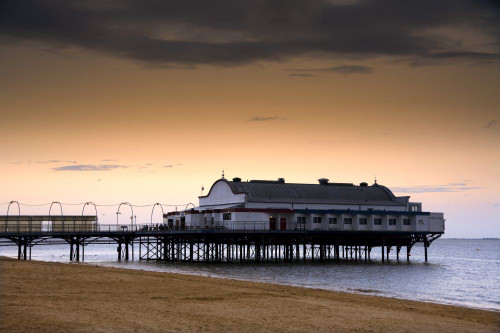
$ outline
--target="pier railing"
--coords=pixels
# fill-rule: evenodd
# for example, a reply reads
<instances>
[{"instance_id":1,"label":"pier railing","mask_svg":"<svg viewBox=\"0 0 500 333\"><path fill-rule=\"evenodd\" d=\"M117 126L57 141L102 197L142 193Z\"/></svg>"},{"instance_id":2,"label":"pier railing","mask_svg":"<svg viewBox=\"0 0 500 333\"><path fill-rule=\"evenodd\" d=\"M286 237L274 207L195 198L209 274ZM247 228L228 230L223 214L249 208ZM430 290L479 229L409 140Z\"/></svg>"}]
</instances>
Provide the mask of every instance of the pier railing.
<instances>
[{"instance_id":1,"label":"pier railing","mask_svg":"<svg viewBox=\"0 0 500 333\"><path fill-rule=\"evenodd\" d=\"M214 222L209 225L193 226L174 226L160 223L138 224L100 224L96 222L64 221L54 224L49 222L35 223L28 221L10 221L7 223L0 222L0 234L29 234L52 233L90 233L94 232L105 233L155 232L190 231L203 231L208 230L219 231L223 230L234 231L266 231L305 230L305 224L294 222L287 222L286 225L279 225L273 226L267 221L220 221Z\"/></svg>"}]
</instances>

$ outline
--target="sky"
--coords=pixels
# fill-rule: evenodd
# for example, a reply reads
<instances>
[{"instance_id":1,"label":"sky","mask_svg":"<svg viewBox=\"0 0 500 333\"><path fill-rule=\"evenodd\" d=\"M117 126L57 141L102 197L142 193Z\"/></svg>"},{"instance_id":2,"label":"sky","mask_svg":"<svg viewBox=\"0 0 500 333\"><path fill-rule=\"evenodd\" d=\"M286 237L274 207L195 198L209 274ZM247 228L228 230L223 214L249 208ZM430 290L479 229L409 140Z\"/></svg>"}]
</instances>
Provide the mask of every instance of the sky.
<instances>
[{"instance_id":1,"label":"sky","mask_svg":"<svg viewBox=\"0 0 500 333\"><path fill-rule=\"evenodd\" d=\"M287 182L314 183L323 176L333 182L377 182L389 187L397 195L411 195L411 201L423 202L424 211L445 212L447 237L500 237L500 5L494 1L329 1L325 0L191 1L19 1L0 1L0 215L18 210L8 202L18 200L22 214L48 214L54 201L61 202L64 214L81 214L84 202L96 202L100 223L116 223L117 203L131 202L138 223L162 220L158 203L166 211L184 208L189 202L196 205L203 185L205 195L224 170L226 178L259 179L285 178ZM120 224L133 214L126 204L121 209Z\"/></svg>"}]
</instances>

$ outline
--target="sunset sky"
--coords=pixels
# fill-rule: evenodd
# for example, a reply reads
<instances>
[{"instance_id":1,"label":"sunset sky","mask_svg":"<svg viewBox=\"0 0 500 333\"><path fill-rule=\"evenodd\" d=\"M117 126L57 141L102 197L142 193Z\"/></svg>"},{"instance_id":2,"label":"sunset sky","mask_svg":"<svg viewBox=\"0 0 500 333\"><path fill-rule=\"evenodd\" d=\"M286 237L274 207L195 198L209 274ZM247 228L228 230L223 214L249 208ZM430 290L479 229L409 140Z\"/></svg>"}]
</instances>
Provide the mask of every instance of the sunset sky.
<instances>
[{"instance_id":1,"label":"sunset sky","mask_svg":"<svg viewBox=\"0 0 500 333\"><path fill-rule=\"evenodd\" d=\"M5 214L10 200L20 201L22 214L48 214L49 205L29 206L60 201L66 214L81 214L83 202L91 201L104 206L127 201L139 207L158 203L183 206L191 201L197 205L202 185L205 194L225 169L226 178L259 179L285 178L287 182L314 183L322 176L336 182L373 183L375 177L398 195L411 195L411 201L423 202L424 211L445 212L447 237L500 237L500 5L494 1L315 1L311 0L255 1L4 1L0 2L0 214ZM100 223L116 223L116 206L99 207ZM151 206L134 208L138 223L150 221Z\"/></svg>"}]
</instances>

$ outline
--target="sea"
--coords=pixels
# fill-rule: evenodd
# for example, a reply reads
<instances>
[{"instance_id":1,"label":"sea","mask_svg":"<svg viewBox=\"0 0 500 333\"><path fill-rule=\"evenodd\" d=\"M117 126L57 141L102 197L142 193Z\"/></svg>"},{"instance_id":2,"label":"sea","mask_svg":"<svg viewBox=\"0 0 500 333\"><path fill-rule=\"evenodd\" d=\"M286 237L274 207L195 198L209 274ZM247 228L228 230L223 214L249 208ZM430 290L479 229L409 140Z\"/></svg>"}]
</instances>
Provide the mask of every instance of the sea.
<instances>
[{"instance_id":1,"label":"sea","mask_svg":"<svg viewBox=\"0 0 500 333\"><path fill-rule=\"evenodd\" d=\"M401 252L400 261L396 261L395 252L391 252L390 260L382 263L380 248L373 248L370 261L324 262L312 261L302 262L224 263L139 261L138 245L134 250L134 261L117 261L116 244L90 244L85 247L85 262L81 265L92 265L150 271L187 274L219 278L271 283L346 292L376 295L396 298L455 305L496 311L500 311L500 239L436 239L429 248L428 263L424 259L424 247L418 244L413 247L410 262L406 261L405 247ZM69 245L51 245L49 246L33 246L32 251L32 260L59 262L69 262ZM17 246L0 247L0 255L17 258Z\"/></svg>"}]
</instances>

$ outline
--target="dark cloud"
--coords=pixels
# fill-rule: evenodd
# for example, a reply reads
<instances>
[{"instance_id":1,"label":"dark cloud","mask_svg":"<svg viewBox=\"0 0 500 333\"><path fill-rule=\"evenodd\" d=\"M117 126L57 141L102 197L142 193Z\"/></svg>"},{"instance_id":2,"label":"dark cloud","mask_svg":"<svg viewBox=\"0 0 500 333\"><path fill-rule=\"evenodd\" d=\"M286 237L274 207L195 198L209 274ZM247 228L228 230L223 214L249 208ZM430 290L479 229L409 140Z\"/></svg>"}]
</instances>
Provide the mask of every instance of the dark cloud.
<instances>
[{"instance_id":1,"label":"dark cloud","mask_svg":"<svg viewBox=\"0 0 500 333\"><path fill-rule=\"evenodd\" d=\"M469 181L464 181L460 182L454 182L442 185L420 186L398 187L391 187L392 192L407 193L419 193L442 192L459 192L463 191L476 190L482 188Z\"/></svg>"},{"instance_id":2,"label":"dark cloud","mask_svg":"<svg viewBox=\"0 0 500 333\"><path fill-rule=\"evenodd\" d=\"M249 122L254 122L271 121L283 121L287 119L285 117L277 116L254 116L248 119Z\"/></svg>"},{"instance_id":3,"label":"dark cloud","mask_svg":"<svg viewBox=\"0 0 500 333\"><path fill-rule=\"evenodd\" d=\"M77 47L117 57L126 58L153 66L182 65L187 67L201 64L234 65L264 60L281 60L299 56L322 56L334 60L386 56L407 59L415 65L453 60L490 62L499 60L499 51L484 52L468 49L459 34L437 32L449 28L474 31L488 41L490 50L498 50L500 43L500 5L495 1L459 0L423 0L417 1L381 0L338 1L322 0L221 0L217 1L195 0L191 1L165 0L141 1L137 0L81 1L57 0L9 0L0 2L0 39L6 42L27 41L43 42L45 48L57 51L70 47Z\"/></svg>"},{"instance_id":4,"label":"dark cloud","mask_svg":"<svg viewBox=\"0 0 500 333\"><path fill-rule=\"evenodd\" d=\"M487 129L490 129L495 127L497 123L496 120L492 120L483 128Z\"/></svg>"},{"instance_id":5,"label":"dark cloud","mask_svg":"<svg viewBox=\"0 0 500 333\"><path fill-rule=\"evenodd\" d=\"M322 68L298 69L293 69L290 71L297 72L325 72L345 74L367 74L372 73L373 69L367 66L353 65L341 65L337 66Z\"/></svg>"},{"instance_id":6,"label":"dark cloud","mask_svg":"<svg viewBox=\"0 0 500 333\"><path fill-rule=\"evenodd\" d=\"M77 165L68 165L55 168L52 169L55 171L107 171L115 169L127 168L127 166L119 165L99 164L101 165L87 164L79 164Z\"/></svg>"},{"instance_id":7,"label":"dark cloud","mask_svg":"<svg viewBox=\"0 0 500 333\"><path fill-rule=\"evenodd\" d=\"M311 74L307 73L291 73L289 74L288 75L288 76L295 77L303 77L307 78L311 77L315 77L316 75Z\"/></svg>"}]
</instances>

